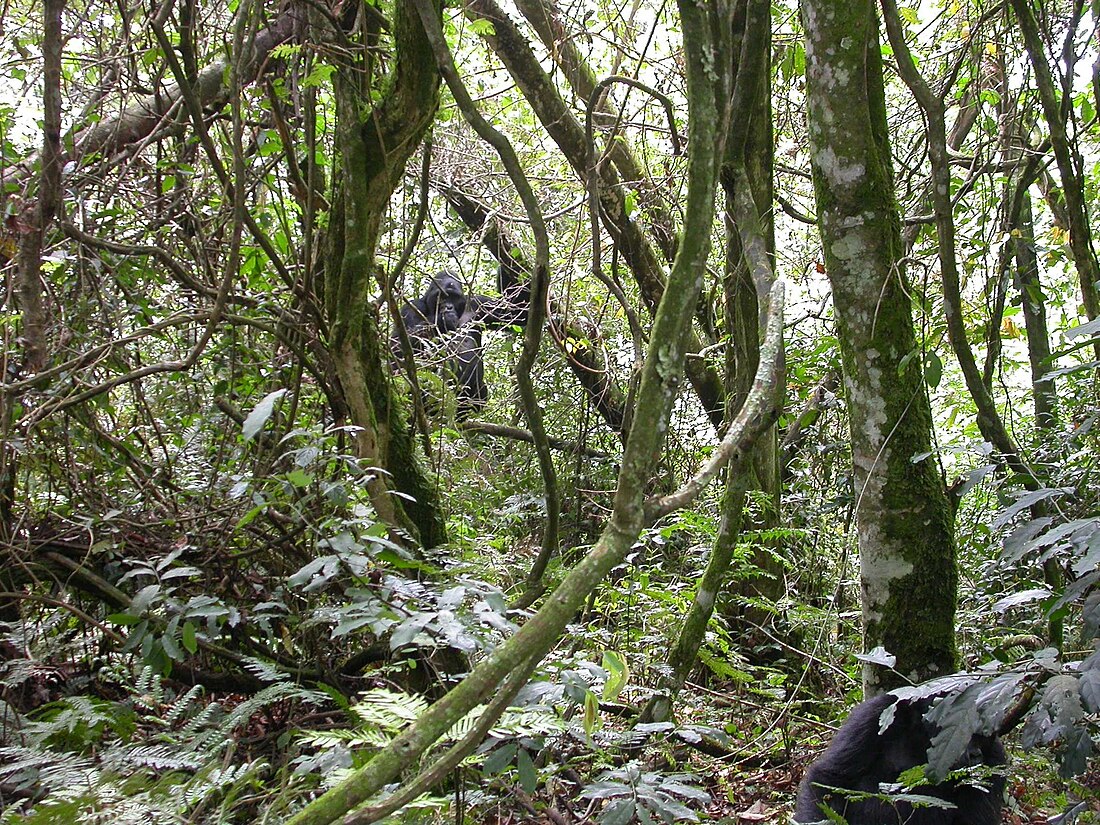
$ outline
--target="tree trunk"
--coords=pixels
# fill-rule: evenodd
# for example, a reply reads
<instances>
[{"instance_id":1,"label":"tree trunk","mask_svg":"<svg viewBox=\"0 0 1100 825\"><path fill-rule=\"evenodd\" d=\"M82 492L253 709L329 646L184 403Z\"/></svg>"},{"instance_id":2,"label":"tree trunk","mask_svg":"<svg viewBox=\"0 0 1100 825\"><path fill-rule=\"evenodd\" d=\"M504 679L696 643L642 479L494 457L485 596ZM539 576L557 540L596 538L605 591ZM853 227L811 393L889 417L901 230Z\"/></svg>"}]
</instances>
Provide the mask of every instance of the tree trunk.
<instances>
[{"instance_id":1,"label":"tree trunk","mask_svg":"<svg viewBox=\"0 0 1100 825\"><path fill-rule=\"evenodd\" d=\"M727 420L731 420L748 396L760 359L762 310L774 279L775 244L772 208L774 201L774 141L771 104L771 46L770 5L748 6L745 22L732 33L738 81L743 72L753 88L742 112L734 111L733 121L746 124L744 141L728 140L721 181L726 198L725 325L731 340L726 361ZM753 454L740 473L728 473L717 545L727 544L731 554L744 530L756 531L774 527L779 523L780 478L777 426L773 425L755 444ZM740 601L732 618L746 647L754 647L759 641L758 627L767 621L771 612L751 604L757 600L774 601L784 592L783 569L772 548L757 541L750 557L755 573L735 584ZM758 246L756 262L750 259L752 243Z\"/></svg>"},{"instance_id":2,"label":"tree trunk","mask_svg":"<svg viewBox=\"0 0 1100 825\"><path fill-rule=\"evenodd\" d=\"M375 284L375 254L381 222L408 160L428 128L437 107L440 79L433 54L415 11L406 3L396 3L393 23L394 59L386 93L369 109L366 104L371 94L369 73L359 64L343 66L334 78L337 116L336 145L344 174L337 179L325 287L326 313L330 323L330 350L357 435L357 453L367 468L380 468L369 475L368 490L379 517L390 526L407 532L425 548L446 542L445 526L436 490L418 458L405 407L397 399L388 366L388 356L371 299Z\"/></svg>"},{"instance_id":3,"label":"tree trunk","mask_svg":"<svg viewBox=\"0 0 1100 825\"><path fill-rule=\"evenodd\" d=\"M1086 204L1084 198L1085 188L1082 173L1082 159L1067 135L1066 122L1073 97L1069 90L1063 89L1060 102L1043 42L1028 0L1010 0L1022 32L1025 47L1031 63L1062 185L1071 251L1079 276L1082 301L1087 317L1092 320L1100 316L1100 267L1092 244ZM1100 342L1093 348L1100 359ZM1076 16L1071 20L1074 25L1079 21Z\"/></svg>"},{"instance_id":4,"label":"tree trunk","mask_svg":"<svg viewBox=\"0 0 1100 825\"><path fill-rule=\"evenodd\" d=\"M728 136L721 177L726 199L726 326L732 338L726 380L730 422L749 396L760 361L761 312L774 279L774 231L770 216L772 200L772 155L770 93L770 5L763 1L740 5L742 11L726 31L728 41L719 52L729 56L734 83L732 121L750 124L741 140ZM748 490L761 491L765 503L754 525L775 524L778 514L777 428L773 423L757 441L746 460L727 470L719 530L687 616L667 659L667 675L640 715L641 722L664 721L671 717L673 703L693 667L719 594L726 581L746 514L744 508ZM752 598L774 598L783 583L772 554L761 547L752 559L759 574L739 583L742 595ZM764 620L758 611L744 610L735 619L747 624Z\"/></svg>"},{"instance_id":5,"label":"tree trunk","mask_svg":"<svg viewBox=\"0 0 1100 825\"><path fill-rule=\"evenodd\" d=\"M514 79L538 117L582 182L589 187L588 146L585 130L564 101L550 77L543 69L524 36L495 0L474 0L466 7L470 18L492 22L492 31L483 36ZM600 164L595 182L603 224L618 246L636 281L643 299L650 311L655 312L665 290L664 264L639 223L629 214L619 178L611 164ZM721 427L724 411L724 393L720 376L704 358L688 358L686 373L715 429ZM689 330L689 351L697 352L703 347L693 330Z\"/></svg>"},{"instance_id":6,"label":"tree trunk","mask_svg":"<svg viewBox=\"0 0 1100 825\"><path fill-rule=\"evenodd\" d=\"M1056 384L1054 378L1044 378L1053 368L1046 312L1046 300L1040 278L1030 194L1024 193L1019 216L1013 235L1013 248L1016 265L1015 283L1019 293L1025 324L1031 373L1036 433L1041 441L1051 433L1057 421Z\"/></svg>"},{"instance_id":7,"label":"tree trunk","mask_svg":"<svg viewBox=\"0 0 1100 825\"><path fill-rule=\"evenodd\" d=\"M871 695L911 680L918 681L953 671L957 662L954 636L957 578L952 518L943 479L932 456L930 407L918 361L910 357L917 350L908 288L902 266L903 246L893 184L877 16L871 1L808 0L802 5L807 49L807 94L813 174L826 267L832 288L850 421L866 650L882 647L895 658L892 670L864 665L864 687Z\"/></svg>"}]
</instances>

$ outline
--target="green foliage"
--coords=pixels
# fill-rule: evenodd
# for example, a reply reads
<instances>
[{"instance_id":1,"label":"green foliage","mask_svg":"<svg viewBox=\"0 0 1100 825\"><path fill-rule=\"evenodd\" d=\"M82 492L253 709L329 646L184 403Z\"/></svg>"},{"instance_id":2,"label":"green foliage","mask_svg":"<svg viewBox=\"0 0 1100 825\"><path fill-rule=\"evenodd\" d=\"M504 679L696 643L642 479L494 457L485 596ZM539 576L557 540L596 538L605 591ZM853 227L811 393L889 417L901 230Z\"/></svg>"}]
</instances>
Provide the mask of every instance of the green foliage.
<instances>
[{"instance_id":1,"label":"green foliage","mask_svg":"<svg viewBox=\"0 0 1100 825\"><path fill-rule=\"evenodd\" d=\"M426 223L401 274L395 270L421 204L417 165L410 164L386 207L373 260L349 295L326 295L326 252L356 241L344 189L362 176L337 151L335 84L350 80L361 112L387 100L397 4L371 0L353 32L326 17L323 38L284 41L263 57L263 80L200 101L207 133L198 137L182 102L156 118L158 129L122 146L89 129L131 134L115 116L126 106L170 100L179 81L205 95L204 70L222 65L239 4L201 6L160 22L185 75L175 78L147 18L93 2L64 11L62 209L32 257L46 310L47 369L28 375L21 245L31 241L41 177L41 4L17 2L5 11L0 84L0 169L4 171L0 256L12 299L0 315L5 360L0 477L2 522L0 784L16 791L0 822L274 822L388 741L529 616L515 609L541 538L546 501L531 445L461 429L451 393L434 368L448 353L426 342L417 362L431 425L416 445L443 500L451 546L412 549L375 512L367 485L393 471L361 444L336 367L331 305L378 331L378 374L391 370L386 285L399 305L434 271L454 268L475 294L497 295L495 253L530 262L531 231L493 153L473 139L446 95L435 120ZM778 437L803 432L769 471L782 477L779 525L743 532L691 675L672 707L677 722L633 726L631 716L662 685L672 647L726 515L716 489L649 530L575 618L567 636L448 786L468 803L446 817L523 819L585 800L603 822L689 819L706 805L756 794L778 809L790 795L713 761L716 750L776 761L823 739L803 718L857 697L862 649L857 531L862 492L854 480L842 379L839 338L818 235L805 120L807 54L797 4L772 4L772 94L777 269L794 293L786 321L786 396ZM945 333L937 231L928 219L925 122L892 72L884 77L915 342L900 364L933 401L937 472L955 485L961 586L957 626L966 668L984 672L990 714L1034 691L1033 706L1014 741L1057 759L1064 782L1028 753L1013 794L1035 807L1064 807L1066 788L1082 791L1096 764L1100 620L1095 358L1100 322L1086 320L1056 175L1028 182L1040 279L1021 293L1011 246L1024 235L1006 221L1022 168L1042 158L1050 139L1012 22L958 3L925 21L920 6L899 9L921 69L955 112L975 117L953 152L952 198L967 340L987 363L984 379L1041 483L1029 491L985 442ZM552 588L606 527L623 446L583 381L601 378L628 400L652 329L651 301L632 272L631 239L603 235L603 270L594 277L582 166L555 139L489 43L498 26L446 8L447 39L478 105L512 140L550 220L553 325L532 372L549 432L566 443L554 455L564 501L562 542L542 583ZM587 102L558 61L575 46L596 78L627 73L668 95L686 124L681 23L672 5L591 3L561 16L565 34L551 51L527 28L535 57L575 114ZM629 218L659 260L681 231L687 157L673 155L664 116L647 95L613 86L594 141ZM664 495L698 470L719 438L685 380L647 494ZM724 245L715 242L697 314L698 362L730 370ZM523 342L518 328L484 332L489 422L524 427L512 372ZM1089 214L1097 214L1096 94L1080 71L1067 79L1065 103ZM1054 353L1041 367L1057 395L1057 420L1045 431L1035 425L1026 304L1043 298ZM474 228L459 217L449 187L484 209L489 221ZM640 765L696 770L713 794ZM446 800L432 796L408 815L442 818ZM944 706L959 742L973 714ZM319 182L326 203L301 197L299 176ZM1087 38L1056 28L1048 41L1076 49ZM264 25L284 19L273 6L244 6ZM1067 627L1062 651L1048 644L1052 619ZM410 389L399 374L394 385L405 421ZM489 251L481 240L500 229L511 245ZM766 599L745 584L764 581L781 592ZM617 168L622 151L632 151L636 169ZM1028 783L1047 772L1045 799ZM950 749L939 749L933 767L950 766Z\"/></svg>"},{"instance_id":2,"label":"green foliage","mask_svg":"<svg viewBox=\"0 0 1100 825\"><path fill-rule=\"evenodd\" d=\"M242 793L262 793L273 768L265 759L246 759L227 764L224 757L233 752L235 738L254 717L277 703L294 702L316 706L327 701L323 695L286 683L266 687L230 709L204 700L199 686L174 697L148 667L138 677L125 701L109 702L78 696L53 702L20 723L18 743L0 746L0 781L20 791L33 789L39 797L29 814L17 802L4 811L0 822L50 823L91 821L95 818L120 822L167 822L220 810L223 817L232 811Z\"/></svg>"},{"instance_id":3,"label":"green foliage","mask_svg":"<svg viewBox=\"0 0 1100 825\"><path fill-rule=\"evenodd\" d=\"M581 795L585 798L606 803L597 821L605 825L625 825L636 820L643 823L653 822L653 816L663 822L684 821L695 822L699 820L698 815L680 800L704 804L709 803L709 794L696 787L699 778L688 774L663 774L644 771L638 763L631 762L618 769L606 771L584 789Z\"/></svg>"}]
</instances>

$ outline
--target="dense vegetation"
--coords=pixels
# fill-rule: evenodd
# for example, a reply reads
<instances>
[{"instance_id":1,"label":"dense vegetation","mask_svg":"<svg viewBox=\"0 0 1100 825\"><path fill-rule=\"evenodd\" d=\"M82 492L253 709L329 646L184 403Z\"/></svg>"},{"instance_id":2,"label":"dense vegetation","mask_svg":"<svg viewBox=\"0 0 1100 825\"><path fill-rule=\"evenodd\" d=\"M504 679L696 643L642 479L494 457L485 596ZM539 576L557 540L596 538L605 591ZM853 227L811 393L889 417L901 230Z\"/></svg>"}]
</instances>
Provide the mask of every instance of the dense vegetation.
<instances>
[{"instance_id":1,"label":"dense vegetation","mask_svg":"<svg viewBox=\"0 0 1100 825\"><path fill-rule=\"evenodd\" d=\"M1003 732L1010 751L1006 821L1027 823L1072 810L1077 822L1100 821L1100 488L1096 473L1100 411L1100 271L1094 238L1100 201L1100 9L1077 0L924 3L595 0L364 0L180 0L147 7L83 0L13 0L0 10L0 266L4 287L0 436L0 822L520 822L787 821L798 778L855 700L903 685L953 693L928 772L941 775L978 727ZM444 310L431 279L446 269L465 290Z\"/></svg>"}]
</instances>

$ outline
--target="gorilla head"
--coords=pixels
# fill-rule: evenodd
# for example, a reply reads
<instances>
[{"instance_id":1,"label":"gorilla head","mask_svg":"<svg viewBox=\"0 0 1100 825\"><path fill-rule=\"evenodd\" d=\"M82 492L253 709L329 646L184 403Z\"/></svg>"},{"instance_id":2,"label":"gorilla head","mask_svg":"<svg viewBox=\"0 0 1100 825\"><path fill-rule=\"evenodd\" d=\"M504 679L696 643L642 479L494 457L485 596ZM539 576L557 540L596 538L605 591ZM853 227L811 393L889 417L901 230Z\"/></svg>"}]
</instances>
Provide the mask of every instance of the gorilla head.
<instances>
[{"instance_id":1,"label":"gorilla head","mask_svg":"<svg viewBox=\"0 0 1100 825\"><path fill-rule=\"evenodd\" d=\"M457 330L467 309L467 299L460 282L453 273L442 271L435 275L421 300L424 304L425 316L428 320L441 333Z\"/></svg>"}]
</instances>

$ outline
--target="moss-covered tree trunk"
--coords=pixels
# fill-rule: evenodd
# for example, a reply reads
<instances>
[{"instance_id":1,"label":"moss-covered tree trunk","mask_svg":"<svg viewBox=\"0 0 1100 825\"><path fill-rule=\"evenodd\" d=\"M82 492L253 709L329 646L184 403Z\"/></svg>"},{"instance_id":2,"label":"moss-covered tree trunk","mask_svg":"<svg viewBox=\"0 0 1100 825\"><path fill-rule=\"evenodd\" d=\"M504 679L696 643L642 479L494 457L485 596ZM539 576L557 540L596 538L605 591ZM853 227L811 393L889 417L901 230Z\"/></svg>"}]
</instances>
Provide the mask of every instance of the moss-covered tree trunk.
<instances>
[{"instance_id":1,"label":"moss-covered tree trunk","mask_svg":"<svg viewBox=\"0 0 1100 825\"><path fill-rule=\"evenodd\" d=\"M325 283L325 306L330 325L329 346L353 424L357 426L357 453L366 466L382 470L371 474L368 487L376 511L387 524L406 531L427 548L444 542L446 535L437 492L418 457L404 405L398 403L388 366L388 356L371 297L376 288L375 253L382 219L409 158L427 130L437 108L440 79L436 64L419 19L409 4L396 3L392 23L393 53L390 73L375 87L369 51L364 49L362 61L342 65L334 77L337 116L336 147L343 169L337 181Z\"/></svg>"},{"instance_id":2,"label":"moss-covered tree trunk","mask_svg":"<svg viewBox=\"0 0 1100 825\"><path fill-rule=\"evenodd\" d=\"M750 392L760 359L762 309L774 280L773 182L774 144L771 103L771 33L769 4L747 3L745 16L735 21L732 53L736 58L735 73L747 80L751 90L745 97L742 113L734 112L734 122L746 123L741 140L728 139L721 180L726 202L725 321L730 340L725 367L727 420L731 420ZM730 559L744 531L776 527L779 519L780 476L777 426L773 425L756 443L750 460L744 463L740 472L727 474L719 533L716 543ZM755 573L736 583L736 594L742 598L730 606L736 613L731 617L747 647L758 642L753 629L768 620L769 614L760 601L775 601L783 592L782 568L771 547L757 543L750 562Z\"/></svg>"},{"instance_id":3,"label":"moss-covered tree trunk","mask_svg":"<svg viewBox=\"0 0 1100 825\"><path fill-rule=\"evenodd\" d=\"M802 6L807 48L807 92L812 162L821 234L840 342L851 432L866 649L882 647L897 660L892 671L868 663L864 670L865 689L872 694L910 680L919 681L952 671L956 663L954 632L957 580L952 518L942 477L932 456L932 422L914 332L910 301L902 261L904 253L892 176L877 15L872 1L807 0Z\"/></svg>"},{"instance_id":4,"label":"moss-covered tree trunk","mask_svg":"<svg viewBox=\"0 0 1100 825\"><path fill-rule=\"evenodd\" d=\"M742 5L726 30L720 53L730 62L729 77L733 79L731 122L748 124L748 128L728 135L720 174L726 201L726 324L731 338L726 373L727 424L749 396L760 361L761 308L774 279L774 232L770 215L773 193L770 88L770 3L752 0ZM747 490L764 491L765 507L758 513L762 521L775 522L778 482L776 427L772 425L756 442L749 458L728 469L719 531L679 635L671 647L661 688L647 703L639 719L643 722L664 721L671 717L674 701L695 664L714 607L727 578L744 519ZM763 552L755 558L759 575L741 583L747 594L772 596L774 584L783 582L770 570L772 554ZM740 609L734 621L758 621L759 616Z\"/></svg>"}]
</instances>

